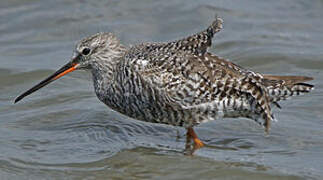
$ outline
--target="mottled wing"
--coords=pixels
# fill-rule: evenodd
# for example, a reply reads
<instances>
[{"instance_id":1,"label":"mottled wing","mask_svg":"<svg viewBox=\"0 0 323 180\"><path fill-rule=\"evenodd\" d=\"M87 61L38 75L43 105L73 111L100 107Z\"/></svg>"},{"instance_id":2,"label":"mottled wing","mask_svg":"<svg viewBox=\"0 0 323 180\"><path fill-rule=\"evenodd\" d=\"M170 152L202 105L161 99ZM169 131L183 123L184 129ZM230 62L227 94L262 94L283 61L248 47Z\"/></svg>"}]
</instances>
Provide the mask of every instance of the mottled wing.
<instances>
[{"instance_id":1,"label":"mottled wing","mask_svg":"<svg viewBox=\"0 0 323 180\"><path fill-rule=\"evenodd\" d=\"M137 46L137 48L141 48L145 47L142 49L144 53L148 53L161 52L167 54L171 53L172 54L179 51L200 56L204 55L207 51L207 49L211 46L212 42L212 38L214 37L215 33L219 32L223 27L222 25L224 21L220 18L216 18L208 28L200 32L187 37L182 39L169 42L161 43L145 43L141 45Z\"/></svg>"},{"instance_id":2,"label":"mottled wing","mask_svg":"<svg viewBox=\"0 0 323 180\"><path fill-rule=\"evenodd\" d=\"M182 39L173 41L168 43L166 43L162 46L164 49L168 49L179 50L194 54L200 56L204 55L207 51L208 47L212 46L212 38L214 37L215 33L219 32L223 27L223 20L220 18L216 17L215 19L210 26L206 29L200 32Z\"/></svg>"},{"instance_id":3,"label":"mottled wing","mask_svg":"<svg viewBox=\"0 0 323 180\"><path fill-rule=\"evenodd\" d=\"M184 109L198 108L206 111L211 110L220 111L224 111L228 108L232 110L243 111L246 107L265 120L261 123L268 129L269 123L272 119L272 115L268 95L264 87L261 82L261 76L255 73L246 70L230 62L208 53L203 56L197 56L181 51L177 51L179 52L166 54L161 52L152 53L140 60L133 60L131 66L146 83L155 88L163 92L164 99L167 99L167 103L179 105ZM258 118L250 116L252 118L259 122ZM254 107L251 106L254 102Z\"/></svg>"}]
</instances>

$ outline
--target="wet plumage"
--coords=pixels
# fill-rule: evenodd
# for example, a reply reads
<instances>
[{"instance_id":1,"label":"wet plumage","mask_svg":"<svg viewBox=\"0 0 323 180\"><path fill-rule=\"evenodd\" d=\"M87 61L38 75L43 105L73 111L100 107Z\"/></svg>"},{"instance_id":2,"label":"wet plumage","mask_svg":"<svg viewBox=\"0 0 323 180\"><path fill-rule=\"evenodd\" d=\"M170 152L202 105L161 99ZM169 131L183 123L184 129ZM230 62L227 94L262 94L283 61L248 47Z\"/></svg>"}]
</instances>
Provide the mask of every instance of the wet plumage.
<instances>
[{"instance_id":1,"label":"wet plumage","mask_svg":"<svg viewBox=\"0 0 323 180\"><path fill-rule=\"evenodd\" d=\"M67 74L66 69L70 71L77 69L87 69L92 72L95 92L100 100L114 110L139 120L155 123L163 123L187 128L187 142L189 145L192 138L194 141L192 149L196 149L204 145L194 133L193 126L212 120L228 117L244 117L252 119L265 127L268 132L273 119L272 106L280 107L278 102L292 96L308 92L312 89L312 85L303 83L313 78L300 76L283 76L263 75L243 68L229 61L208 52L207 48L211 46L214 35L221 30L223 21L217 17L214 22L205 30L186 38L175 41L163 43L145 43L129 47L122 45L118 39L111 33L98 33L81 41L77 44L75 53L71 61L50 78L42 82L16 99L18 101L29 94L61 76Z\"/></svg>"}]
</instances>

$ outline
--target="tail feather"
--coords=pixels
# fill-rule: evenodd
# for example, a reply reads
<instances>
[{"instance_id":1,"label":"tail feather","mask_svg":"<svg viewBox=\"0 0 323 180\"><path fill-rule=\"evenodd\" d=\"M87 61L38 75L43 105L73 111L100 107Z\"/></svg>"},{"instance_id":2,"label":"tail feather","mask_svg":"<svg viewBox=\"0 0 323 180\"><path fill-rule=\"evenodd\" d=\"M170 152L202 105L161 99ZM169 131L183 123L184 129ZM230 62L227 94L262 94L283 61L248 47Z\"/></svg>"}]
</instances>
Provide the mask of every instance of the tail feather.
<instances>
[{"instance_id":1,"label":"tail feather","mask_svg":"<svg viewBox=\"0 0 323 180\"><path fill-rule=\"evenodd\" d=\"M284 100L292 96L300 95L306 93L307 93L314 89L314 86L303 82L309 81L314 79L312 77L300 76L282 76L264 75L264 83L268 90L271 100L271 102L276 103L281 100Z\"/></svg>"},{"instance_id":2,"label":"tail feather","mask_svg":"<svg viewBox=\"0 0 323 180\"><path fill-rule=\"evenodd\" d=\"M283 82L287 85L293 85L299 83L301 83L313 80L313 78L312 77L302 76L283 76L267 75L263 75L264 79L271 81L275 84L277 84L277 82Z\"/></svg>"},{"instance_id":3,"label":"tail feather","mask_svg":"<svg viewBox=\"0 0 323 180\"><path fill-rule=\"evenodd\" d=\"M300 93L307 93L311 91L314 87L313 85L304 83L296 83L298 84L294 84L291 89L293 92ZM297 95L299 95L298 93Z\"/></svg>"}]
</instances>

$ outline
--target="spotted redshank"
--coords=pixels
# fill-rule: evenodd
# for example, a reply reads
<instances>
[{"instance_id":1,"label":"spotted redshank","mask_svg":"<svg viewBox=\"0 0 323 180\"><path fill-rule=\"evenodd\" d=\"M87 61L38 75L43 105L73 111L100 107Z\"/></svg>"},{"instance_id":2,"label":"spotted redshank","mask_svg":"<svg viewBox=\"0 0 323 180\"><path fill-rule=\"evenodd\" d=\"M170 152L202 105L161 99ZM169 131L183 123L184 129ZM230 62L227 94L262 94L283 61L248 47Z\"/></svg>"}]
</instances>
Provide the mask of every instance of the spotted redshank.
<instances>
[{"instance_id":1,"label":"spotted redshank","mask_svg":"<svg viewBox=\"0 0 323 180\"><path fill-rule=\"evenodd\" d=\"M153 123L162 123L177 126L182 126L187 129L186 150L193 152L204 145L193 130L194 126L204 122L221 118L231 118L244 117L252 119L263 126L267 133L274 118L271 106L280 107L278 102L292 96L309 92L313 89L313 85L303 83L314 78L302 76L285 76L265 75L245 69L229 61L210 53L208 49L211 45L213 36L222 29L223 19L215 18L211 25L203 31L179 40L162 43L145 43L129 47L124 46L112 33L98 33L84 39L77 44L72 59L65 65L53 74L16 98L15 103L23 98L53 81L75 70L82 69L88 70L92 73L95 92L98 98L112 109L135 119Z\"/></svg>"}]
</instances>

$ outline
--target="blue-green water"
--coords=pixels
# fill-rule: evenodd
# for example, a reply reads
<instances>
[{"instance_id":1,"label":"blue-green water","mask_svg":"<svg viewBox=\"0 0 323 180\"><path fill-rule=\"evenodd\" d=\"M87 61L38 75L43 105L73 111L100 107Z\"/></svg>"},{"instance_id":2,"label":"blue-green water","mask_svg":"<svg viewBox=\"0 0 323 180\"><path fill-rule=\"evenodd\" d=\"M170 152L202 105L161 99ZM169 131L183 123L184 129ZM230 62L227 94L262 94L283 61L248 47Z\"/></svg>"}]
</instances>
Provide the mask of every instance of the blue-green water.
<instances>
[{"instance_id":1,"label":"blue-green water","mask_svg":"<svg viewBox=\"0 0 323 180\"><path fill-rule=\"evenodd\" d=\"M98 0L93 1L43 0L1 0L0 6L0 179L279 179L323 179L323 110L322 100L323 74L323 0L302 0L271 1L248 0L244 1L223 0L219 1L205 0L198 1L191 0L157 1L137 0L108 1ZM148 41L166 41L183 37L203 29L211 22L215 14L224 19L224 29L216 35L211 51L240 65L262 73L289 75L304 75L314 77L315 90L310 94L281 103L283 110L275 110L275 114L279 122L273 124L270 135L266 137L262 128L252 121L244 119L226 119L204 124L196 128L198 135L208 145L195 153L193 157L183 155L185 139L185 130L164 125L156 125L136 121L111 110L101 103L94 94L90 75L86 72L74 72L32 95L17 104L13 104L13 99L22 92L46 77L68 61L72 54L75 44L79 39L99 31L112 31L126 44L132 44ZM176 138L178 130L181 138Z\"/></svg>"}]
</instances>

